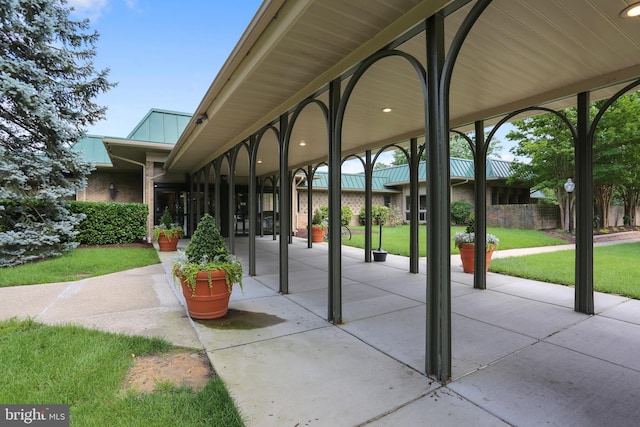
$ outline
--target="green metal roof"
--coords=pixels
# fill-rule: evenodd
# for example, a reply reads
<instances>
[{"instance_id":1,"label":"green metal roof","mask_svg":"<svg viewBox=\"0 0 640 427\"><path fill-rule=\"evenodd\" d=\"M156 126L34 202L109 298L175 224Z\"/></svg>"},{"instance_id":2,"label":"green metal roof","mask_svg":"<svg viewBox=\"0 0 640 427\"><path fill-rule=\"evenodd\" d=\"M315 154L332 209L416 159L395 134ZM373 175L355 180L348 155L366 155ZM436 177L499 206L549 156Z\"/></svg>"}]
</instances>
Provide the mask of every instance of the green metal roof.
<instances>
[{"instance_id":1,"label":"green metal roof","mask_svg":"<svg viewBox=\"0 0 640 427\"><path fill-rule=\"evenodd\" d=\"M191 119L192 115L187 113L176 112L157 109L151 109L126 138L130 140L142 141L168 144L175 145L177 141Z\"/></svg>"},{"instance_id":2,"label":"green metal roof","mask_svg":"<svg viewBox=\"0 0 640 427\"><path fill-rule=\"evenodd\" d=\"M98 166L113 166L102 140L103 136L87 135L74 144L73 149L82 153L83 155L83 159L92 163Z\"/></svg>"},{"instance_id":3,"label":"green metal roof","mask_svg":"<svg viewBox=\"0 0 640 427\"><path fill-rule=\"evenodd\" d=\"M365 187L365 177L363 173L356 174L341 174L341 185L343 190L364 191ZM314 175L314 179L313 184L314 188L321 188L325 189L328 188L328 173L324 172L316 172ZM374 176L372 180L372 187L373 191L381 192L382 191L393 191L385 185L387 181L385 177ZM300 187L307 187L306 181Z\"/></svg>"},{"instance_id":4,"label":"green metal roof","mask_svg":"<svg viewBox=\"0 0 640 427\"><path fill-rule=\"evenodd\" d=\"M408 164L404 164L380 169L373 170L373 182L372 187L373 191L393 191L390 187L399 186L410 182L409 175L409 168ZM450 158L451 178L474 179L474 165L472 160L456 158ZM511 162L497 159L487 159L487 179L504 179L509 177L511 172ZM365 178L363 173L355 174L342 174L341 184L343 190L359 190L363 191L365 186ZM328 188L328 173L324 172L316 172L314 178L314 187L319 188ZM419 163L418 176L420 180L426 180L426 162ZM306 187L306 183L302 183L302 187Z\"/></svg>"},{"instance_id":5,"label":"green metal roof","mask_svg":"<svg viewBox=\"0 0 640 427\"><path fill-rule=\"evenodd\" d=\"M373 171L375 176L385 176L387 179L387 185L401 185L409 182L409 166L406 164ZM451 178L474 179L474 164L472 159L450 158L450 174ZM511 162L497 159L487 159L487 179L503 179L508 178L511 174ZM419 163L418 176L420 180L426 180L426 162Z\"/></svg>"}]
</instances>

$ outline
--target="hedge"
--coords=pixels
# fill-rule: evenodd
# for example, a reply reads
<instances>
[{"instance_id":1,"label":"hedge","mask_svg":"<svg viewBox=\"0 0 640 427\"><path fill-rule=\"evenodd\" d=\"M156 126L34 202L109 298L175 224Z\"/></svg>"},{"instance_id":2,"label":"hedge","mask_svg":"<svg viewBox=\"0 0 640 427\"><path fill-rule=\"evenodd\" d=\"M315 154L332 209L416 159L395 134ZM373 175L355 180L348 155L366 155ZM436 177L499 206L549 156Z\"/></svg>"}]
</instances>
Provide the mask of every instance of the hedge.
<instances>
[{"instance_id":1,"label":"hedge","mask_svg":"<svg viewBox=\"0 0 640 427\"><path fill-rule=\"evenodd\" d=\"M122 244L140 242L146 238L146 223L148 215L148 206L140 203L126 203L78 202L68 202L70 210L74 213L81 213L86 215L85 219L78 225L78 241L82 244L93 245Z\"/></svg>"}]
</instances>

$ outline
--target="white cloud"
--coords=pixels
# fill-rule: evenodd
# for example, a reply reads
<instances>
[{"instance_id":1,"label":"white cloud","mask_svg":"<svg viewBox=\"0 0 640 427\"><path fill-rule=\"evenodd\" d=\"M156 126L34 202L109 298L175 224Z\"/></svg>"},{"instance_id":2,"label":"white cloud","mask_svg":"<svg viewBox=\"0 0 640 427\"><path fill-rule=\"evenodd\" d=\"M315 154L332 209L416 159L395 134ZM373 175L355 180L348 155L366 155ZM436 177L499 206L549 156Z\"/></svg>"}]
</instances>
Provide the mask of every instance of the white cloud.
<instances>
[{"instance_id":1,"label":"white cloud","mask_svg":"<svg viewBox=\"0 0 640 427\"><path fill-rule=\"evenodd\" d=\"M68 5L74 8L74 14L82 18L88 18L93 21L97 20L100 16L107 5L108 0L68 0Z\"/></svg>"}]
</instances>

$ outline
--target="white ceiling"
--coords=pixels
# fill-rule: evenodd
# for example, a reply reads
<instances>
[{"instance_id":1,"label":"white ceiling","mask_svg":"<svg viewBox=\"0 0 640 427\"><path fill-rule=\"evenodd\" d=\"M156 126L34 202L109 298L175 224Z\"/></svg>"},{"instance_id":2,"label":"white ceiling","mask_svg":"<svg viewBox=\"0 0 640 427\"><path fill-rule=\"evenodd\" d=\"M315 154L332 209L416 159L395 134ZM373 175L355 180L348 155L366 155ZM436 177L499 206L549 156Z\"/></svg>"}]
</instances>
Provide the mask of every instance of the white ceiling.
<instances>
[{"instance_id":1,"label":"white ceiling","mask_svg":"<svg viewBox=\"0 0 640 427\"><path fill-rule=\"evenodd\" d=\"M434 12L452 2L441 0L281 0L266 1L207 93L166 164L173 171L196 171L313 94L326 104L328 81L346 75L342 88L348 83L351 69L361 61L418 25ZM485 119L489 125L515 109L544 104L556 108L573 106L577 92L593 90L592 99L610 96L621 83L640 76L640 19L622 18L619 13L632 1L618 0L494 0L470 32L455 65L451 87L450 119L452 128L468 129L474 121ZM424 135L424 110L421 89L414 70L407 61L395 57L384 59L371 67L357 84L346 110L342 142L345 155ZM291 168L327 160L327 126L321 109L313 105L306 108L297 120L292 134L289 161ZM267 130L259 151L258 176L278 171L278 153L275 133ZM426 64L425 35L422 31L397 47ZM447 47L474 1L445 17ZM247 175L247 156L242 154L234 171L239 175ZM205 110L209 118L197 126L194 120ZM393 108L392 113L382 113L381 107ZM304 147L297 145L302 139L307 143Z\"/></svg>"}]
</instances>

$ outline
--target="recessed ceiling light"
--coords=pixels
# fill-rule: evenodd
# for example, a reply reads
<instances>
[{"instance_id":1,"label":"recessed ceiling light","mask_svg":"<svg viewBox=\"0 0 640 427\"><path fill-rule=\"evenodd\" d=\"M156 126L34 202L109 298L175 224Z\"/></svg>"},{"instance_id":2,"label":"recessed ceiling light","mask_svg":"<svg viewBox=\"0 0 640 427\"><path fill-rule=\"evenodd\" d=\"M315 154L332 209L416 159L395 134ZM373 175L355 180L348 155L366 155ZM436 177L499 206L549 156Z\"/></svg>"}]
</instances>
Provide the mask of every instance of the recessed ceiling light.
<instances>
[{"instance_id":1,"label":"recessed ceiling light","mask_svg":"<svg viewBox=\"0 0 640 427\"><path fill-rule=\"evenodd\" d=\"M299 142L299 145L302 146L306 146L306 142L303 140Z\"/></svg>"},{"instance_id":2,"label":"recessed ceiling light","mask_svg":"<svg viewBox=\"0 0 640 427\"><path fill-rule=\"evenodd\" d=\"M627 7L621 12L621 16L624 17L636 17L640 16L640 2L635 2L637 3L632 4Z\"/></svg>"},{"instance_id":3,"label":"recessed ceiling light","mask_svg":"<svg viewBox=\"0 0 640 427\"><path fill-rule=\"evenodd\" d=\"M262 160L258 160L257 163L260 164L262 163Z\"/></svg>"},{"instance_id":4,"label":"recessed ceiling light","mask_svg":"<svg viewBox=\"0 0 640 427\"><path fill-rule=\"evenodd\" d=\"M385 113L388 113L394 110L391 109L393 108L387 107L384 108L383 107L381 111Z\"/></svg>"}]
</instances>

